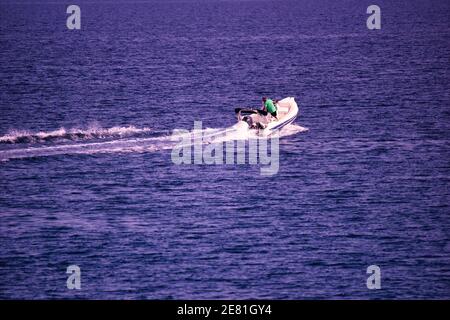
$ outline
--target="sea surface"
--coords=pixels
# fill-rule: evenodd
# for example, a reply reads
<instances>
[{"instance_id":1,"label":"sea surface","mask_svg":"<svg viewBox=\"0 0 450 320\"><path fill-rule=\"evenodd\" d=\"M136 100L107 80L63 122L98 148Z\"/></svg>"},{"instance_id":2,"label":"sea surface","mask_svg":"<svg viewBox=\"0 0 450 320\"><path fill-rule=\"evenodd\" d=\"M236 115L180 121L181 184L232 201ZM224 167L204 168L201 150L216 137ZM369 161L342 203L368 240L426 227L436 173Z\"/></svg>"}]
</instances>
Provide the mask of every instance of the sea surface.
<instances>
[{"instance_id":1,"label":"sea surface","mask_svg":"<svg viewBox=\"0 0 450 320\"><path fill-rule=\"evenodd\" d=\"M381 30L368 30L366 9L373 1L302 1L76 1L81 9L81 30L67 30L67 1L0 1L0 299L450 299L450 1L375 1L381 7ZM273 175L261 175L261 164L173 164L174 129L194 130L194 121L202 121L201 135L221 132L235 124L234 107L259 107L262 95L274 98L295 97L301 111L295 123L279 134L279 171ZM81 290L68 290L66 268L72 264L81 268ZM366 285L368 265L381 268L381 290L369 290Z\"/></svg>"}]
</instances>

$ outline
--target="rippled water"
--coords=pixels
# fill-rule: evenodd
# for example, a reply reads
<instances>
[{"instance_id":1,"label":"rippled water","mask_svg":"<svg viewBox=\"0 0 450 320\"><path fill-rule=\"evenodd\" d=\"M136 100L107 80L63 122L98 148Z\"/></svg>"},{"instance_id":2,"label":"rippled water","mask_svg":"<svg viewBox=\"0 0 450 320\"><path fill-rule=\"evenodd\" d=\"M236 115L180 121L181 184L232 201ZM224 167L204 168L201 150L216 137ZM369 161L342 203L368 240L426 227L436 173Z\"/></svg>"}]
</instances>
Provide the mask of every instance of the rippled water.
<instances>
[{"instance_id":1,"label":"rippled water","mask_svg":"<svg viewBox=\"0 0 450 320\"><path fill-rule=\"evenodd\" d=\"M382 10L382 30L370 31L365 28L369 1L202 1L131 3L81 2L82 30L66 30L66 3L0 3L0 298L176 298L262 298L285 299L316 298L450 298L449 233L450 26L448 1L377 1ZM260 165L174 165L171 159L172 129L192 129L195 121L202 120L205 135L233 126L235 106L258 106L261 94L277 98L295 96L301 111L296 123L280 136L280 168L276 176L260 176ZM81 266L82 290L66 289L66 267L73 264ZM375 264L382 270L382 290L366 289L366 267Z\"/></svg>"}]
</instances>

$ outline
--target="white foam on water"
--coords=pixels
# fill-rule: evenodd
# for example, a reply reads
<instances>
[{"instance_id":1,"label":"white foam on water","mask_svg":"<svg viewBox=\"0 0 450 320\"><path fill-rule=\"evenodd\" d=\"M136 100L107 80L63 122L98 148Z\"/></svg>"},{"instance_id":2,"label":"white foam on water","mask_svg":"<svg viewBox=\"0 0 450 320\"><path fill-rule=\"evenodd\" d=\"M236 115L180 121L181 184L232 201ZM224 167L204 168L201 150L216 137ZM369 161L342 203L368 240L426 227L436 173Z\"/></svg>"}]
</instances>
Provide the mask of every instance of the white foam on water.
<instances>
[{"instance_id":1,"label":"white foam on water","mask_svg":"<svg viewBox=\"0 0 450 320\"><path fill-rule=\"evenodd\" d=\"M178 132L174 131L171 135L164 135L153 137L121 138L109 141L93 142L86 142L82 143L74 142L70 144L59 144L51 146L29 146L24 148L20 148L0 151L0 161L6 161L14 159L40 157L60 155L81 154L122 153L140 153L171 149L183 142L188 146L200 141L202 144L219 143L233 140L266 139L271 137L260 137L254 130L238 130L236 126L226 128L207 128L199 130L183 130ZM129 134L133 132L138 133L150 131L148 128L140 129L132 127L115 127L108 129L102 129L101 132L106 136L111 137L111 134L116 132ZM309 129L296 125L290 125L275 134L283 138ZM44 133L48 135L57 135L56 131ZM58 130L58 134L64 135L65 130ZM97 139L103 136L97 135Z\"/></svg>"},{"instance_id":2,"label":"white foam on water","mask_svg":"<svg viewBox=\"0 0 450 320\"><path fill-rule=\"evenodd\" d=\"M11 144L22 143L33 143L62 140L75 140L73 141L95 139L113 137L122 137L140 133L145 133L151 131L150 128L137 128L133 126L124 126L126 127L117 126L110 128L103 128L94 124L85 129L74 128L66 129L62 127L56 130L50 131L46 131L32 132L24 130L11 130L6 135L0 136L0 143L7 143Z\"/></svg>"}]
</instances>

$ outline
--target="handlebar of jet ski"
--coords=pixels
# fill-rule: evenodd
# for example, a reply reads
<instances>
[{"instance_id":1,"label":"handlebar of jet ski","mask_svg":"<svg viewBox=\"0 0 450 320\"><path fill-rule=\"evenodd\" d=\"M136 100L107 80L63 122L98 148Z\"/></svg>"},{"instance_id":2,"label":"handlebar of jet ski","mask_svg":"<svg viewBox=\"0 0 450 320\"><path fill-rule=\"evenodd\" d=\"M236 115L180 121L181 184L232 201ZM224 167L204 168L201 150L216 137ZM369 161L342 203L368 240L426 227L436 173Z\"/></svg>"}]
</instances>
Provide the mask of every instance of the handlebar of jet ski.
<instances>
[{"instance_id":1,"label":"handlebar of jet ski","mask_svg":"<svg viewBox=\"0 0 450 320\"><path fill-rule=\"evenodd\" d=\"M235 108L235 113L240 113L238 112L244 111L250 113L257 113L265 116L266 114L267 116L267 112L263 110L257 109L251 109L239 108Z\"/></svg>"}]
</instances>

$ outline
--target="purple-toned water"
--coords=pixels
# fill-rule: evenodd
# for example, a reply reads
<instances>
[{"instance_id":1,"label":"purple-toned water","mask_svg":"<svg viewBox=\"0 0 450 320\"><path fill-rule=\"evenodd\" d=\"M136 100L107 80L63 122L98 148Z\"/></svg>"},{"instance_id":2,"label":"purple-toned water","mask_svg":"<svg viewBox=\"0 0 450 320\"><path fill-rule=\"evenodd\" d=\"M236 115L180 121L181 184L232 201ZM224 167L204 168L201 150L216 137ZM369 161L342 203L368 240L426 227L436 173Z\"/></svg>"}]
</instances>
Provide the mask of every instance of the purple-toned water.
<instances>
[{"instance_id":1,"label":"purple-toned water","mask_svg":"<svg viewBox=\"0 0 450 320\"><path fill-rule=\"evenodd\" d=\"M81 30L66 29L66 2L0 2L0 298L228 299L267 298L273 299L450 298L449 190L450 156L450 3L446 1L376 1L382 12L382 30L368 30L366 9L373 1L269 1L77 2L81 9ZM170 137L173 129L192 129L195 120L202 120L206 132L228 128L236 122L233 112L235 106L259 106L262 94L277 98L295 96L301 111L292 132L280 138L280 170L275 176L260 176L260 165L173 165ZM81 268L82 290L68 290L66 268L75 264ZM381 267L381 290L368 290L366 268L372 264Z\"/></svg>"}]
</instances>

